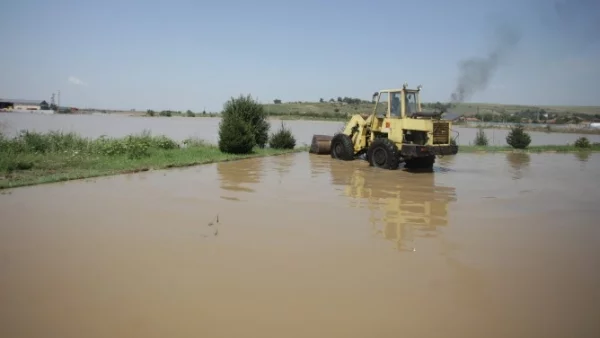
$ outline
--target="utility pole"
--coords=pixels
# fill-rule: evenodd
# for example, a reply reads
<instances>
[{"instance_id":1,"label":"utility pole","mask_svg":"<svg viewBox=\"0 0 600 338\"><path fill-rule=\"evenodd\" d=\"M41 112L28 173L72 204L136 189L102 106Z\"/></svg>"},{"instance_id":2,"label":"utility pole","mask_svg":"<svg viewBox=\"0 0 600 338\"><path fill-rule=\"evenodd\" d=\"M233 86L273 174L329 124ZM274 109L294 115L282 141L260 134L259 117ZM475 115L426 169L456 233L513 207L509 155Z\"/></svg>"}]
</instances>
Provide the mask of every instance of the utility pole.
<instances>
[{"instance_id":1,"label":"utility pole","mask_svg":"<svg viewBox=\"0 0 600 338\"><path fill-rule=\"evenodd\" d=\"M58 90L58 98L57 102L58 100L57 107L57 111L60 111L60 90Z\"/></svg>"}]
</instances>

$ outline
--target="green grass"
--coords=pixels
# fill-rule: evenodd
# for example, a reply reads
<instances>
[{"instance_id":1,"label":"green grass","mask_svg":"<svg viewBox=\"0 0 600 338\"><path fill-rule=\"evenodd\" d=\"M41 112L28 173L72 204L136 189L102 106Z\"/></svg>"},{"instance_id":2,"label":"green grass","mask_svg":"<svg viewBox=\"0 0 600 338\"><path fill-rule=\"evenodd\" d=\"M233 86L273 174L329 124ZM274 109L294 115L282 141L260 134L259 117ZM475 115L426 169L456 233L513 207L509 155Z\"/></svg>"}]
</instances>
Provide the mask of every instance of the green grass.
<instances>
[{"instance_id":1,"label":"green grass","mask_svg":"<svg viewBox=\"0 0 600 338\"><path fill-rule=\"evenodd\" d=\"M26 132L15 138L9 139L0 135L0 189L55 182L167 168L181 167L247 158L277 155L294 152L306 151L308 147L302 147L291 150L283 150L267 148L263 149L255 148L251 154L241 155L222 153L217 146L194 140L187 140L179 144L163 136L152 136L146 133L119 139L86 139L72 133L52 132L45 134Z\"/></svg>"},{"instance_id":2,"label":"green grass","mask_svg":"<svg viewBox=\"0 0 600 338\"><path fill-rule=\"evenodd\" d=\"M270 104L265 104L265 109L269 116L285 119L303 119L326 120L346 120L348 116L358 113L364 114L372 112L373 104L363 104L351 105L339 103L330 103L306 102L304 103L292 103Z\"/></svg>"},{"instance_id":3,"label":"green grass","mask_svg":"<svg viewBox=\"0 0 600 338\"><path fill-rule=\"evenodd\" d=\"M488 152L524 152L533 153L556 152L596 152L600 151L600 144L596 143L587 148L578 148L573 145L550 145L530 146L525 149L515 149L509 146L484 146L462 145L459 146L459 153Z\"/></svg>"}]
</instances>

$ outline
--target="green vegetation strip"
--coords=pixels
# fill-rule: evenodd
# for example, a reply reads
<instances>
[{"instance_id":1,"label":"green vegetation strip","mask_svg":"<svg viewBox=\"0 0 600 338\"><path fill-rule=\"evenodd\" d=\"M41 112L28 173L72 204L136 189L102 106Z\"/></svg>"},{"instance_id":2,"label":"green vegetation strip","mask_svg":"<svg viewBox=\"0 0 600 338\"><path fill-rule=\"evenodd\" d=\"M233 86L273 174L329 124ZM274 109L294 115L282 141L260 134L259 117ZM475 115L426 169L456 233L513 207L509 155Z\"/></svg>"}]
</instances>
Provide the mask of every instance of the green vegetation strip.
<instances>
[{"instance_id":1,"label":"green vegetation strip","mask_svg":"<svg viewBox=\"0 0 600 338\"><path fill-rule=\"evenodd\" d=\"M87 139L72 133L51 132L47 133L23 132L17 137L8 139L0 134L0 189L71 180L159 169L173 168L256 157L278 155L295 152L308 151L308 146L293 149L255 148L248 154L231 154L220 151L218 146L191 139L180 144L164 136L151 136L148 132L117 139L105 138Z\"/></svg>"},{"instance_id":2,"label":"green vegetation strip","mask_svg":"<svg viewBox=\"0 0 600 338\"><path fill-rule=\"evenodd\" d=\"M459 147L459 154L463 153L484 152L488 153L495 152L516 152L539 153L559 153L582 152L596 152L600 151L600 144L595 143L584 148L573 145L551 145L529 146L524 149L518 149L508 146L479 146L467 145L469 146L461 145Z\"/></svg>"}]
</instances>

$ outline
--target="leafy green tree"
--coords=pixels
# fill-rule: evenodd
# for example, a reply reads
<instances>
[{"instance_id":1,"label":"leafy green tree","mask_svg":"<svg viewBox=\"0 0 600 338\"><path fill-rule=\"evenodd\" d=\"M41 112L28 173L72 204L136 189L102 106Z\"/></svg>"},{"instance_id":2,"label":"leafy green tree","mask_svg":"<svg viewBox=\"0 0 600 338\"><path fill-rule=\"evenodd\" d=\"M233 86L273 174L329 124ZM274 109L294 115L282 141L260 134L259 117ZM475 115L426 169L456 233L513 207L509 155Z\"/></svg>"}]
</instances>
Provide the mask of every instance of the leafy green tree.
<instances>
[{"instance_id":1,"label":"leafy green tree","mask_svg":"<svg viewBox=\"0 0 600 338\"><path fill-rule=\"evenodd\" d=\"M250 153L255 145L255 140L253 131L250 125L240 117L235 115L226 115L221 121L219 125L219 140L218 144L219 148L222 152L236 154L246 154Z\"/></svg>"},{"instance_id":2,"label":"leafy green tree","mask_svg":"<svg viewBox=\"0 0 600 338\"><path fill-rule=\"evenodd\" d=\"M522 125L518 125L512 128L506 138L506 142L512 147L516 149L524 149L528 147L531 142L531 138L529 134L524 130Z\"/></svg>"},{"instance_id":3,"label":"leafy green tree","mask_svg":"<svg viewBox=\"0 0 600 338\"><path fill-rule=\"evenodd\" d=\"M230 117L237 117L249 125L253 133L255 145L257 145L261 148L264 148L268 142L270 125L267 120L268 115L263 105L255 101L250 95L246 96L241 95L237 98L232 98L226 102L222 114L224 120Z\"/></svg>"}]
</instances>

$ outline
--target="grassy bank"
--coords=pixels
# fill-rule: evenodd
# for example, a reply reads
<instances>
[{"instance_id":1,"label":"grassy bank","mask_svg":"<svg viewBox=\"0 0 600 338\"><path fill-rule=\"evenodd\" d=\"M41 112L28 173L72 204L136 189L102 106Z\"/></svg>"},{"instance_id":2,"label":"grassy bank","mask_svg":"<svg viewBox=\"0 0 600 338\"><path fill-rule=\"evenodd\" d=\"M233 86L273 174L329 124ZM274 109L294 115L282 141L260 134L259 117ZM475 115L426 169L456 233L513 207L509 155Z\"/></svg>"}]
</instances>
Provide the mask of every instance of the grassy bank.
<instances>
[{"instance_id":1,"label":"grassy bank","mask_svg":"<svg viewBox=\"0 0 600 338\"><path fill-rule=\"evenodd\" d=\"M515 149L509 146L481 146L463 145L459 146L459 153L465 153L484 152L488 153L499 152L517 152L538 153L542 153L546 152L550 153L555 152L559 153L580 152L596 152L600 151L600 143L596 143L587 148L579 148L573 145L550 145L530 146L525 149Z\"/></svg>"},{"instance_id":2,"label":"grassy bank","mask_svg":"<svg viewBox=\"0 0 600 338\"><path fill-rule=\"evenodd\" d=\"M102 138L96 139L87 139L73 133L50 132L46 133L25 132L17 137L8 139L0 134L0 189L46 183L152 170L187 166L254 157L277 155L293 152L306 151L306 147L291 150L263 149L256 148L251 154L241 155L223 153L214 145L195 140L187 140L180 144L163 136L153 136L148 133L117 139Z\"/></svg>"}]
</instances>

